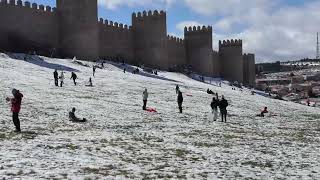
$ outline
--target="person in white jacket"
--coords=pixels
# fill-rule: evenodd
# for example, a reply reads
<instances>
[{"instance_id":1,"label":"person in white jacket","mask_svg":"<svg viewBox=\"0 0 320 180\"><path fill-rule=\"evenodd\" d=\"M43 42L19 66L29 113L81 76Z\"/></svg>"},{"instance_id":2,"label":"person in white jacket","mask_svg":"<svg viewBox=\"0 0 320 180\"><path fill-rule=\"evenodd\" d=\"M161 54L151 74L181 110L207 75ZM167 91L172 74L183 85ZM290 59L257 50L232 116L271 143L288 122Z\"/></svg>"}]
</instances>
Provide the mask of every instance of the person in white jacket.
<instances>
[{"instance_id":1,"label":"person in white jacket","mask_svg":"<svg viewBox=\"0 0 320 180\"><path fill-rule=\"evenodd\" d=\"M64 72L62 71L59 78L60 80L60 86L61 88L64 83Z\"/></svg>"},{"instance_id":2,"label":"person in white jacket","mask_svg":"<svg viewBox=\"0 0 320 180\"><path fill-rule=\"evenodd\" d=\"M148 96L147 88L146 87L143 93L143 110L146 110L146 108Z\"/></svg>"}]
</instances>

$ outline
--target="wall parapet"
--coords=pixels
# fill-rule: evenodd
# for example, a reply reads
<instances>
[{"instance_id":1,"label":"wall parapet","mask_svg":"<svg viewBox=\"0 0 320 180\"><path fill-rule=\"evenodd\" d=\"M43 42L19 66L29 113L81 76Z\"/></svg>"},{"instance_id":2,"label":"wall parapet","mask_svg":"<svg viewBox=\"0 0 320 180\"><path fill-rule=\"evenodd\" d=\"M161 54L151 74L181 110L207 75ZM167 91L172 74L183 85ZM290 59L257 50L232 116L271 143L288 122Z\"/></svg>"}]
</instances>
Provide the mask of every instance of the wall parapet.
<instances>
[{"instance_id":1,"label":"wall parapet","mask_svg":"<svg viewBox=\"0 0 320 180\"><path fill-rule=\"evenodd\" d=\"M255 55L251 53L244 53L243 56L245 56L250 57L251 55L251 57Z\"/></svg>"},{"instance_id":2,"label":"wall parapet","mask_svg":"<svg viewBox=\"0 0 320 180\"><path fill-rule=\"evenodd\" d=\"M162 17L166 16L166 12L162 10L159 12L158 10L154 10L154 11L149 10L148 12L146 11L134 13L132 13L132 18L135 19L142 19L148 17Z\"/></svg>"},{"instance_id":3,"label":"wall parapet","mask_svg":"<svg viewBox=\"0 0 320 180\"><path fill-rule=\"evenodd\" d=\"M178 44L183 45L184 45L184 40L181 38L180 38L173 36L168 35L167 38L169 41L172 41Z\"/></svg>"},{"instance_id":4,"label":"wall parapet","mask_svg":"<svg viewBox=\"0 0 320 180\"><path fill-rule=\"evenodd\" d=\"M129 26L125 24L116 22L110 21L106 19L105 20L102 18L99 19L99 24L102 25L102 26L107 28L107 27L116 29L121 30L130 31L132 28L132 26Z\"/></svg>"},{"instance_id":5,"label":"wall parapet","mask_svg":"<svg viewBox=\"0 0 320 180\"><path fill-rule=\"evenodd\" d=\"M185 27L184 30L185 33L197 33L204 32L208 32L212 33L213 29L212 31L212 26L201 26L203 27L199 26L192 26L188 27Z\"/></svg>"},{"instance_id":6,"label":"wall parapet","mask_svg":"<svg viewBox=\"0 0 320 180\"><path fill-rule=\"evenodd\" d=\"M13 6L27 8L36 10L40 12L43 12L52 13L56 12L56 8L52 8L49 6L45 6L41 4L39 5L36 3L32 3L32 4L28 1L27 1L23 3L22 0L16 0L18 1L13 0L10 0L9 2L6 0L0 0L0 6Z\"/></svg>"},{"instance_id":7,"label":"wall parapet","mask_svg":"<svg viewBox=\"0 0 320 180\"><path fill-rule=\"evenodd\" d=\"M220 39L219 43L219 47L231 47L238 46L242 46L242 40L240 39L232 39L230 40L225 40L221 41Z\"/></svg>"}]
</instances>

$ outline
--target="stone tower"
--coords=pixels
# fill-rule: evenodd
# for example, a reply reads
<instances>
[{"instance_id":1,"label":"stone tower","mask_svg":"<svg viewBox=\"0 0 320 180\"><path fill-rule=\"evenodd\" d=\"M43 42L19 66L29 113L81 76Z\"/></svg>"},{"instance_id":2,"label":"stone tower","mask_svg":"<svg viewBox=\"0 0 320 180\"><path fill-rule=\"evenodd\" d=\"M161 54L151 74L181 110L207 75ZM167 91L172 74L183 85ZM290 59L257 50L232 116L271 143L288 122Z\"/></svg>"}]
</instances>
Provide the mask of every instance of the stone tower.
<instances>
[{"instance_id":1,"label":"stone tower","mask_svg":"<svg viewBox=\"0 0 320 180\"><path fill-rule=\"evenodd\" d=\"M219 41L219 50L220 62L221 74L224 79L231 81L237 81L241 83L245 82L244 81L243 75L244 76L243 70L244 70L242 50L242 40L229 40L225 41L225 39L223 42Z\"/></svg>"},{"instance_id":2,"label":"stone tower","mask_svg":"<svg viewBox=\"0 0 320 180\"><path fill-rule=\"evenodd\" d=\"M145 10L143 13L139 12L138 14L134 13L132 15L132 27L134 39L135 62L144 64L147 66L157 68L165 69L165 70L169 68L168 59L167 31L166 18L166 13L163 11L160 12L156 11L152 12L152 11L147 12Z\"/></svg>"},{"instance_id":3,"label":"stone tower","mask_svg":"<svg viewBox=\"0 0 320 180\"><path fill-rule=\"evenodd\" d=\"M61 55L67 57L71 57L75 56L82 59L89 60L96 60L99 54L98 41L98 19L97 0L57 0L57 9L59 20L59 31L60 37L59 39L60 47L59 51Z\"/></svg>"},{"instance_id":4,"label":"stone tower","mask_svg":"<svg viewBox=\"0 0 320 180\"><path fill-rule=\"evenodd\" d=\"M199 25L198 27L194 26L195 27L188 27L190 28L185 27L184 31L185 41L185 46L187 54L187 63L192 66L192 69L197 72L202 74L205 75L211 76L215 74L213 71L214 71L213 55L212 42L212 28L211 26L205 27L207 26L200 27Z\"/></svg>"},{"instance_id":5,"label":"stone tower","mask_svg":"<svg viewBox=\"0 0 320 180\"><path fill-rule=\"evenodd\" d=\"M243 55L244 67L244 84L253 87L255 87L255 77L256 73L255 68L255 55L253 54L245 54Z\"/></svg>"}]
</instances>

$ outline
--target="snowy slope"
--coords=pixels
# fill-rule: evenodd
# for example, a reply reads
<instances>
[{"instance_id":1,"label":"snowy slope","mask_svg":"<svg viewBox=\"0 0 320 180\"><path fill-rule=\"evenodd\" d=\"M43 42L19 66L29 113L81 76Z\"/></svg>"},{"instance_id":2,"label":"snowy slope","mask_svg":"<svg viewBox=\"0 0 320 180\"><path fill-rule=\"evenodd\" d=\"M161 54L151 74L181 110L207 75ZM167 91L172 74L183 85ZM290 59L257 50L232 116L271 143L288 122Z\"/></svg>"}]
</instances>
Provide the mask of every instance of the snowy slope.
<instances>
[{"instance_id":1,"label":"snowy slope","mask_svg":"<svg viewBox=\"0 0 320 180\"><path fill-rule=\"evenodd\" d=\"M160 72L160 76L169 80L164 80L128 73L124 74L122 69L110 64L105 64L105 69L98 69L93 81L94 87L84 87L92 73L92 68L74 64L71 60L51 59L43 57L43 61L34 56L28 62L11 58L5 54L0 54L0 177L8 178L35 179L47 178L76 179L94 178L111 179L144 178L235 179L255 178L262 179L280 178L303 179L320 179L320 155L319 151L320 133L319 110L289 102L279 101L258 96L253 96L247 91L234 91L228 86L217 87L195 81L181 74ZM211 96L205 93L207 88L224 95L230 104L228 111L228 123L211 122L210 108ZM10 96L12 87L21 90L24 96L20 117L23 134L16 134L11 119L10 105L5 101L5 97ZM70 79L71 73L66 71L66 85L62 88L53 87L53 68L77 71L79 85L75 87ZM175 84L179 84L184 96L184 113L179 115L176 101ZM159 113L150 113L142 111L142 93L145 87L149 90L148 107L156 108ZM88 118L89 122L84 124L72 123L68 121L68 112L73 107L77 108L76 116ZM264 118L254 116L266 105L271 113ZM14 55L18 58L23 59L23 55Z\"/></svg>"}]
</instances>

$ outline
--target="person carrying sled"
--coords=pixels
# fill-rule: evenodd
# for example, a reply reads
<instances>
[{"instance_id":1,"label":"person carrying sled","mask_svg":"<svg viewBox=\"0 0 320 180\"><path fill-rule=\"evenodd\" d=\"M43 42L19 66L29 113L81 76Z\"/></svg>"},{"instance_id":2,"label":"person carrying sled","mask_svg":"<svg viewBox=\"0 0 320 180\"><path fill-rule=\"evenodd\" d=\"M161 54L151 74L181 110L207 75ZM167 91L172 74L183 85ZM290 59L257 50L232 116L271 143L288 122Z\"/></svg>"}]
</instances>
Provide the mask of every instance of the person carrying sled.
<instances>
[{"instance_id":1,"label":"person carrying sled","mask_svg":"<svg viewBox=\"0 0 320 180\"><path fill-rule=\"evenodd\" d=\"M179 89L177 100L180 114L181 112L182 114L182 109L183 97L182 93Z\"/></svg>"},{"instance_id":2,"label":"person carrying sled","mask_svg":"<svg viewBox=\"0 0 320 180\"><path fill-rule=\"evenodd\" d=\"M226 109L228 105L229 105L227 101L222 94L222 97L220 101L219 102L219 107L221 115L222 121L222 122L226 122L227 113L227 109Z\"/></svg>"},{"instance_id":3,"label":"person carrying sled","mask_svg":"<svg viewBox=\"0 0 320 180\"><path fill-rule=\"evenodd\" d=\"M22 99L23 95L19 90L14 89L12 90L13 98L12 98L7 97L6 100L7 101L9 102L10 100L11 104L12 118L14 124L16 128L15 132L21 132L19 116L19 111L20 113Z\"/></svg>"},{"instance_id":4,"label":"person carrying sled","mask_svg":"<svg viewBox=\"0 0 320 180\"><path fill-rule=\"evenodd\" d=\"M71 78L69 79L73 79L74 84L76 87L77 82L76 84L77 75L73 72L71 74Z\"/></svg>"},{"instance_id":5,"label":"person carrying sled","mask_svg":"<svg viewBox=\"0 0 320 180\"><path fill-rule=\"evenodd\" d=\"M76 110L73 106L72 111L69 112L69 120L73 122L86 122L86 119L85 118L81 119L75 116L75 112Z\"/></svg>"},{"instance_id":6,"label":"person carrying sled","mask_svg":"<svg viewBox=\"0 0 320 180\"><path fill-rule=\"evenodd\" d=\"M211 104L210 103L211 107L213 116L213 120L216 121L217 120L218 112L219 100L214 97L213 98Z\"/></svg>"},{"instance_id":7,"label":"person carrying sled","mask_svg":"<svg viewBox=\"0 0 320 180\"><path fill-rule=\"evenodd\" d=\"M147 88L145 88L145 89L142 96L143 96L143 110L146 110L146 108L148 96Z\"/></svg>"},{"instance_id":8,"label":"person carrying sled","mask_svg":"<svg viewBox=\"0 0 320 180\"><path fill-rule=\"evenodd\" d=\"M58 86L58 73L56 69L53 74L54 76L54 80L55 86Z\"/></svg>"},{"instance_id":9,"label":"person carrying sled","mask_svg":"<svg viewBox=\"0 0 320 180\"><path fill-rule=\"evenodd\" d=\"M64 83L64 72L62 71L59 78L60 80L60 86L61 88Z\"/></svg>"}]
</instances>

